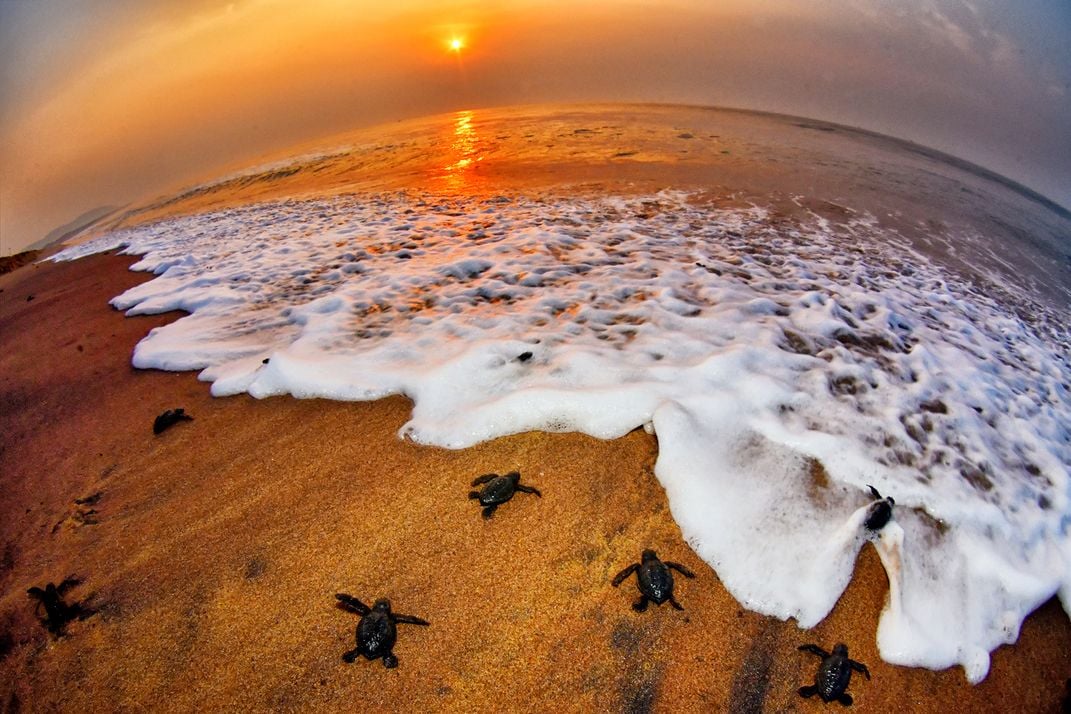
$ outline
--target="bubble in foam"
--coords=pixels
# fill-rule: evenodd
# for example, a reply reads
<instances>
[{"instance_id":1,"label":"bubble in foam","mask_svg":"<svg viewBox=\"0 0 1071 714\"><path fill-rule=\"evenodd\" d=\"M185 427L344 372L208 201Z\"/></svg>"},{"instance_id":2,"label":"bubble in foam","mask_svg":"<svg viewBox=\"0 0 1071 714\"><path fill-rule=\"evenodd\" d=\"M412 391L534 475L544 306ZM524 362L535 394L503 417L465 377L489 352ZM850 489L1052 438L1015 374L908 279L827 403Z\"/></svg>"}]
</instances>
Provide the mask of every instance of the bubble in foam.
<instances>
[{"instance_id":1,"label":"bubble in foam","mask_svg":"<svg viewBox=\"0 0 1071 714\"><path fill-rule=\"evenodd\" d=\"M456 449L522 430L575 430L610 439L643 425L659 436L658 475L686 539L739 601L751 609L811 626L825 617L849 581L857 552L872 538L890 578L890 598L877 635L884 659L941 669L959 663L973 682L985 677L990 650L1015 638L1022 618L1057 591L1068 608L1071 590L1071 395L1067 330L1040 314L1032 321L925 259L860 211L835 225L818 217L773 218L760 208L720 210L681 193L643 197L459 199L424 195L382 195L259 204L138 226L65 251L58 260L121 246L157 276L112 301L131 315L183 309L192 314L149 333L133 354L137 367L202 370L214 393L364 399L404 393L415 401L405 437ZM896 499L895 520L874 536L863 527L870 501L868 483Z\"/></svg>"}]
</instances>

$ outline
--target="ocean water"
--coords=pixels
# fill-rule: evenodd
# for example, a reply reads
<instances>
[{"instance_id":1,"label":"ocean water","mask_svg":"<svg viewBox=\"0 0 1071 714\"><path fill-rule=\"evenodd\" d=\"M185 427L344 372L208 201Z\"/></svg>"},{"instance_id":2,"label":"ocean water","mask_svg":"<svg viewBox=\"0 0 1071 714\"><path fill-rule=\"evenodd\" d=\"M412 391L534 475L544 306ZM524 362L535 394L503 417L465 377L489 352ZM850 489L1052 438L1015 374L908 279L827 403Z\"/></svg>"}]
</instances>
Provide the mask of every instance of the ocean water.
<instances>
[{"instance_id":1,"label":"ocean water","mask_svg":"<svg viewBox=\"0 0 1071 714\"><path fill-rule=\"evenodd\" d=\"M658 438L657 474L686 540L743 606L811 628L827 615L848 583L859 549L872 541L889 575L892 590L876 636L888 662L934 668L961 665L972 683L985 678L992 649L1015 640L1024 617L1055 594L1071 613L1071 346L1059 306L1043 315L1025 315L1033 303L1004 299L1016 286L969 279L860 207L847 206L835 219L809 209L804 196L790 199L799 210L788 214L757 201L727 207L699 190L624 194L545 190L456 193L420 189L266 201L169 218L115 231L57 254L57 261L120 248L157 277L114 298L113 305L131 315L183 310L191 314L150 333L134 350L137 367L199 371L214 393L366 400L399 393L413 399L413 413L399 437L455 449L526 430L577 431L610 440L642 426ZM876 533L863 526L874 505L869 486L896 500L892 521Z\"/></svg>"}]
</instances>

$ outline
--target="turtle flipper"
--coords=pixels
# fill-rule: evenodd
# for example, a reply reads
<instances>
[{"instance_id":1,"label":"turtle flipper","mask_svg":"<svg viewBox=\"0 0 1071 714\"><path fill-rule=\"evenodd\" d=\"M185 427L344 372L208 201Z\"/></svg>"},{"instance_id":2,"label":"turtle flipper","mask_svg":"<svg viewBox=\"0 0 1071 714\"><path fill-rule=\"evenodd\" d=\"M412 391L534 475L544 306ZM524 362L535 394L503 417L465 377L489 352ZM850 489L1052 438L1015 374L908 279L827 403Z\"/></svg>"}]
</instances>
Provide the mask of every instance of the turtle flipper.
<instances>
[{"instance_id":1,"label":"turtle flipper","mask_svg":"<svg viewBox=\"0 0 1071 714\"><path fill-rule=\"evenodd\" d=\"M370 608L358 599L350 595L343 593L336 593L335 597L339 601L339 606L346 610L363 616L368 614L371 611Z\"/></svg>"},{"instance_id":2,"label":"turtle flipper","mask_svg":"<svg viewBox=\"0 0 1071 714\"><path fill-rule=\"evenodd\" d=\"M611 582L612 586L617 587L630 575L639 568L640 564L638 563L633 563L625 568L615 576Z\"/></svg>"},{"instance_id":3,"label":"turtle flipper","mask_svg":"<svg viewBox=\"0 0 1071 714\"><path fill-rule=\"evenodd\" d=\"M361 653L361 648L359 647L352 650L343 653L342 658L346 663L353 663Z\"/></svg>"},{"instance_id":4,"label":"turtle flipper","mask_svg":"<svg viewBox=\"0 0 1071 714\"><path fill-rule=\"evenodd\" d=\"M485 507L482 512L483 519L490 519L493 515L499 504L494 504Z\"/></svg>"},{"instance_id":5,"label":"turtle flipper","mask_svg":"<svg viewBox=\"0 0 1071 714\"><path fill-rule=\"evenodd\" d=\"M852 705L853 699L851 695L847 693L842 693L837 700L841 705L846 707Z\"/></svg>"},{"instance_id":6,"label":"turtle flipper","mask_svg":"<svg viewBox=\"0 0 1071 714\"><path fill-rule=\"evenodd\" d=\"M664 564L669 568L675 569L687 578L694 578L695 574L688 568L678 563L671 561L664 561Z\"/></svg>"},{"instance_id":7,"label":"turtle flipper","mask_svg":"<svg viewBox=\"0 0 1071 714\"><path fill-rule=\"evenodd\" d=\"M72 576L62 581L56 588L58 594L63 595L69 590L83 582L79 578Z\"/></svg>"},{"instance_id":8,"label":"turtle flipper","mask_svg":"<svg viewBox=\"0 0 1071 714\"><path fill-rule=\"evenodd\" d=\"M683 611L684 609L682 605L671 595L668 600L675 609Z\"/></svg>"},{"instance_id":9,"label":"turtle flipper","mask_svg":"<svg viewBox=\"0 0 1071 714\"><path fill-rule=\"evenodd\" d=\"M816 645L812 644L806 644L798 647L798 650L811 653L823 658L829 657L830 654Z\"/></svg>"},{"instance_id":10,"label":"turtle flipper","mask_svg":"<svg viewBox=\"0 0 1071 714\"><path fill-rule=\"evenodd\" d=\"M817 687L813 685L799 687L798 694L804 698L809 698L813 696L817 693Z\"/></svg>"},{"instance_id":11,"label":"turtle flipper","mask_svg":"<svg viewBox=\"0 0 1071 714\"><path fill-rule=\"evenodd\" d=\"M632 604L632 608L634 611L642 613L647 609L648 605L648 599L646 595L642 595Z\"/></svg>"},{"instance_id":12,"label":"turtle flipper","mask_svg":"<svg viewBox=\"0 0 1071 714\"><path fill-rule=\"evenodd\" d=\"M389 669L398 667L398 661L396 657L392 652L389 652L383 656L382 659L384 667Z\"/></svg>"},{"instance_id":13,"label":"turtle flipper","mask_svg":"<svg viewBox=\"0 0 1071 714\"><path fill-rule=\"evenodd\" d=\"M474 487L488 482L492 480L499 475L492 473L479 476L470 484Z\"/></svg>"}]
</instances>

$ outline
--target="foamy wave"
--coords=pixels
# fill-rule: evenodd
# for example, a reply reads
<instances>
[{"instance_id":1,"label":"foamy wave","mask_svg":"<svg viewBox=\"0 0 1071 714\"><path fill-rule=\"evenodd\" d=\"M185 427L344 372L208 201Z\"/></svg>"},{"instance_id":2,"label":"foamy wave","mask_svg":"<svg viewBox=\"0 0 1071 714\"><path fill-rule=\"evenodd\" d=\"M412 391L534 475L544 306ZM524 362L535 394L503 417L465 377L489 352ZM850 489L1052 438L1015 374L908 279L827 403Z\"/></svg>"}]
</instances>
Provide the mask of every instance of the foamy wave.
<instances>
[{"instance_id":1,"label":"foamy wave","mask_svg":"<svg viewBox=\"0 0 1071 714\"><path fill-rule=\"evenodd\" d=\"M1001 305L932 265L865 216L834 225L820 218L772 216L761 208L717 210L687 195L666 193L644 198L449 199L410 194L262 204L171 220L124 231L63 252L60 260L121 246L159 276L116 297L112 304L132 315L183 309L193 314L150 333L134 351L135 366L199 371L215 393L360 399L405 393L416 405L402 433L418 442L456 448L524 430L571 430L611 439L640 426L654 427L660 443L656 471L687 540L741 603L754 610L812 626L825 617L847 585L857 553L867 539L868 483L896 499L895 520L874 539L893 586L877 637L884 659L938 669L960 663L972 682L985 677L991 649L1015 639L1024 616L1057 591L1071 612L1071 393L1066 335L1035 330Z\"/></svg>"}]
</instances>

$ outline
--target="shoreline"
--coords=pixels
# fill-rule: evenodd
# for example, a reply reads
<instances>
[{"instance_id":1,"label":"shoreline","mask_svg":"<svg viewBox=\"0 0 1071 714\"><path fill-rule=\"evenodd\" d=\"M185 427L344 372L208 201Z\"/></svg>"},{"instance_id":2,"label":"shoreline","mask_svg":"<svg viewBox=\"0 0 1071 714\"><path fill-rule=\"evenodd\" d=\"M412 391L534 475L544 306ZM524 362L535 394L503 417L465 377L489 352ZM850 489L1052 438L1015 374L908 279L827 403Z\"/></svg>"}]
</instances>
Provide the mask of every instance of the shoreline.
<instances>
[{"instance_id":1,"label":"shoreline","mask_svg":"<svg viewBox=\"0 0 1071 714\"><path fill-rule=\"evenodd\" d=\"M873 548L863 548L848 588L830 615L812 631L743 610L681 539L653 472L657 441L639 429L611 443L576 434L525 433L455 451L417 446L396 437L412 406L400 396L372 402L213 397L194 374L135 370L129 362L133 346L150 328L172 321L182 313L126 318L106 304L111 297L153 276L128 271L135 258L104 254L62 264L31 264L0 277L0 334L8 348L2 358L3 428L0 587L0 700L6 709L153 707L177 711L209 707L350 709L356 701L366 708L502 709L719 710L818 710L822 702L800 699L795 690L813 679L818 660L795 650L799 644L847 642L852 657L869 665L873 680L853 678L850 690L858 706L909 706L914 711L958 709L1054 710L1071 669L1071 623L1054 598L1025 620L1018 644L994 651L988 679L972 688L958 667L940 672L894 667L879 660L874 635L888 586ZM401 628L392 673L375 662L342 663L340 654L351 647L356 618L333 607L334 592L392 599L397 610L429 619L430 628ZM609 579L648 546L696 571L696 580L677 579L684 613L664 606L633 614L634 584L611 588ZM99 612L54 641L38 623L24 589L73 575L85 580L70 593ZM486 522L465 495L473 476L516 469L545 497L519 495ZM182 405L195 419L154 438L150 426L156 413ZM72 502L100 493L91 510Z\"/></svg>"}]
</instances>

